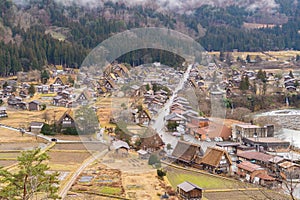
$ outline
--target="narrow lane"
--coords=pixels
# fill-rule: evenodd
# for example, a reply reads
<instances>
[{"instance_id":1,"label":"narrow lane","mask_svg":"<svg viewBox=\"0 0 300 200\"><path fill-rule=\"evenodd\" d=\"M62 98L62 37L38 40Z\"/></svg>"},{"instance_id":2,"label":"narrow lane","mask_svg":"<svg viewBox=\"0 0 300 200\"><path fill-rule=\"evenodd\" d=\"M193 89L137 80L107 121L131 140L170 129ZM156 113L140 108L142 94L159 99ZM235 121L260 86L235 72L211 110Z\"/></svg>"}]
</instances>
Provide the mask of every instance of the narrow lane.
<instances>
[{"instance_id":1,"label":"narrow lane","mask_svg":"<svg viewBox=\"0 0 300 200\"><path fill-rule=\"evenodd\" d=\"M173 149L176 145L178 140L178 138L169 134L165 132L164 128L166 124L166 122L164 118L169 114L171 105L173 104L174 100L177 96L178 92L182 89L183 89L185 82L188 80L189 76L191 70L193 65L191 64L190 64L184 74L178 85L173 92L172 96L169 99L165 104L163 108L160 111L157 117L157 118L153 124L152 127L154 129L158 132L162 139L165 144L166 144L170 143Z\"/></svg>"}]
</instances>

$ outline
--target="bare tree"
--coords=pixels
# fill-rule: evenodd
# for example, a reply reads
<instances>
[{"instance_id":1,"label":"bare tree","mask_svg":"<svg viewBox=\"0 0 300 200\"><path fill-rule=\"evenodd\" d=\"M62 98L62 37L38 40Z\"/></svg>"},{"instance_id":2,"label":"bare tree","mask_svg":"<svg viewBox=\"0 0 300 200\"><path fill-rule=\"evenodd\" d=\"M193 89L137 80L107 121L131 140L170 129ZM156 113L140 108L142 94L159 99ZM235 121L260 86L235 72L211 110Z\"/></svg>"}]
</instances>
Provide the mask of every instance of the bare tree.
<instances>
[{"instance_id":1,"label":"bare tree","mask_svg":"<svg viewBox=\"0 0 300 200\"><path fill-rule=\"evenodd\" d=\"M48 125L51 119L51 117L48 111L45 111L42 116L42 120L43 118L47 124L48 122Z\"/></svg>"}]
</instances>

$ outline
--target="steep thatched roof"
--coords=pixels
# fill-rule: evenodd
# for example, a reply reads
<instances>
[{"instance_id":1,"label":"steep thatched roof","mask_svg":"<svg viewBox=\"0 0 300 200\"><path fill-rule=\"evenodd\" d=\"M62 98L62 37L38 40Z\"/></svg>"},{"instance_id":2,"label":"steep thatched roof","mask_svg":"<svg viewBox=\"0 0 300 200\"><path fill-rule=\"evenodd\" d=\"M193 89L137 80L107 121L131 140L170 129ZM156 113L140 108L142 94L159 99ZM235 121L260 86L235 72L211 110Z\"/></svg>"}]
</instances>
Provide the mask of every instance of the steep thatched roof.
<instances>
[{"instance_id":1,"label":"steep thatched roof","mask_svg":"<svg viewBox=\"0 0 300 200\"><path fill-rule=\"evenodd\" d=\"M144 148L150 148L157 149L157 150L161 148L164 144L164 143L161 138L154 129L150 128L148 128L142 136L141 143L141 147Z\"/></svg>"},{"instance_id":2,"label":"steep thatched roof","mask_svg":"<svg viewBox=\"0 0 300 200\"><path fill-rule=\"evenodd\" d=\"M193 161L197 158L203 156L204 153L200 145L198 145L191 143L179 140L173 152L172 153L172 157L176 158L178 160L189 163Z\"/></svg>"},{"instance_id":3,"label":"steep thatched roof","mask_svg":"<svg viewBox=\"0 0 300 200\"><path fill-rule=\"evenodd\" d=\"M68 117L72 119L72 121L74 121L73 114L73 113L72 109L68 109L59 119L57 122L57 124L61 124L62 122L65 118L66 117Z\"/></svg>"},{"instance_id":4,"label":"steep thatched roof","mask_svg":"<svg viewBox=\"0 0 300 200\"><path fill-rule=\"evenodd\" d=\"M201 165L202 164L208 165L214 167L218 167L223 156L225 156L225 158L230 165L232 165L232 163L231 159L226 151L223 149L215 147L208 147L206 152L201 161Z\"/></svg>"}]
</instances>

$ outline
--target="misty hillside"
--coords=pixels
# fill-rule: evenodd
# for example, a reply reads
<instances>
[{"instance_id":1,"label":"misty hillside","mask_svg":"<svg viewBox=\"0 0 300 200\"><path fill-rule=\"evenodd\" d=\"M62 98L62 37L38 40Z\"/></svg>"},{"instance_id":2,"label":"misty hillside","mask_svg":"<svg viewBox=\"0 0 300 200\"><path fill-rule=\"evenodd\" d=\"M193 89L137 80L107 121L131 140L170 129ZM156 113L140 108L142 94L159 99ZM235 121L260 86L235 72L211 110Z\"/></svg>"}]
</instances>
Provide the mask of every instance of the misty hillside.
<instances>
[{"instance_id":1,"label":"misty hillside","mask_svg":"<svg viewBox=\"0 0 300 200\"><path fill-rule=\"evenodd\" d=\"M299 0L270 0L266 1L252 0L240 0L236 1L230 0L209 0L199 1L195 0L185 1L181 0L129 1L132 3L124 3L102 0L65 0L1 0L0 5L1 12L0 19L0 71L1 75L13 74L20 70L40 69L47 64L61 64L73 67L79 67L84 58L90 50L104 40L112 35L132 28L143 27L163 27L173 29L186 34L196 39L208 50L227 50L238 49L242 51L256 51L290 49L300 49L300 43L299 31L300 27Z\"/></svg>"}]
</instances>

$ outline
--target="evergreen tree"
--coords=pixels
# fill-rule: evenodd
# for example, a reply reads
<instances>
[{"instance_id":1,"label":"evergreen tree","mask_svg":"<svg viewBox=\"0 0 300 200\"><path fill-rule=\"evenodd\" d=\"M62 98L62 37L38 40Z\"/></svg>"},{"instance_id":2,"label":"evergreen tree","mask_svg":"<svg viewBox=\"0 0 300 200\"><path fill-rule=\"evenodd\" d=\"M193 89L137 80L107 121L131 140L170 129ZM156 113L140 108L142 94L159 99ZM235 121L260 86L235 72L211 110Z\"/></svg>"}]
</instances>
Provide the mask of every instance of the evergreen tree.
<instances>
[{"instance_id":1,"label":"evergreen tree","mask_svg":"<svg viewBox=\"0 0 300 200\"><path fill-rule=\"evenodd\" d=\"M42 153L40 149L33 150L27 151L22 152L22 155L17 158L18 162L18 172L11 172L2 168L0 171L0 175L2 186L0 193L0 199L20 199L27 200L31 199L36 195L42 196L46 199L58 199L57 190L58 192L58 187L56 186L59 182L57 178L59 173L55 173L49 174L45 172L50 169L47 163L49 159L48 155L46 153Z\"/></svg>"},{"instance_id":2,"label":"evergreen tree","mask_svg":"<svg viewBox=\"0 0 300 200\"><path fill-rule=\"evenodd\" d=\"M291 78L294 78L293 72L291 71L290 70L289 75Z\"/></svg>"},{"instance_id":3,"label":"evergreen tree","mask_svg":"<svg viewBox=\"0 0 300 200\"><path fill-rule=\"evenodd\" d=\"M257 79L260 79L264 84L265 82L266 84L267 78L266 72L261 69L258 71L256 78L257 76Z\"/></svg>"},{"instance_id":4,"label":"evergreen tree","mask_svg":"<svg viewBox=\"0 0 300 200\"><path fill-rule=\"evenodd\" d=\"M28 92L31 97L33 97L36 91L34 86L32 83L28 89Z\"/></svg>"},{"instance_id":5,"label":"evergreen tree","mask_svg":"<svg viewBox=\"0 0 300 200\"><path fill-rule=\"evenodd\" d=\"M2 87L4 90L8 85L8 84L6 80Z\"/></svg>"},{"instance_id":6,"label":"evergreen tree","mask_svg":"<svg viewBox=\"0 0 300 200\"><path fill-rule=\"evenodd\" d=\"M246 58L247 63L250 63L251 62L251 58L250 55L247 55Z\"/></svg>"},{"instance_id":7,"label":"evergreen tree","mask_svg":"<svg viewBox=\"0 0 300 200\"><path fill-rule=\"evenodd\" d=\"M239 89L243 91L248 90L250 85L248 76L242 76L241 83L240 81Z\"/></svg>"},{"instance_id":8,"label":"evergreen tree","mask_svg":"<svg viewBox=\"0 0 300 200\"><path fill-rule=\"evenodd\" d=\"M220 51L220 53L219 58L222 63L225 59L225 55L224 51Z\"/></svg>"},{"instance_id":9,"label":"evergreen tree","mask_svg":"<svg viewBox=\"0 0 300 200\"><path fill-rule=\"evenodd\" d=\"M44 84L46 84L50 77L47 71L46 70L43 70L42 74L41 72L41 82Z\"/></svg>"}]
</instances>

